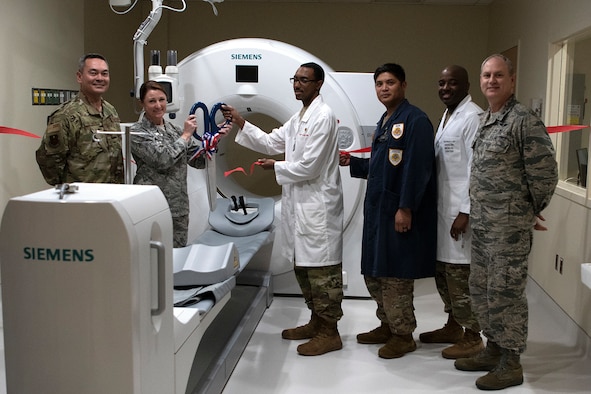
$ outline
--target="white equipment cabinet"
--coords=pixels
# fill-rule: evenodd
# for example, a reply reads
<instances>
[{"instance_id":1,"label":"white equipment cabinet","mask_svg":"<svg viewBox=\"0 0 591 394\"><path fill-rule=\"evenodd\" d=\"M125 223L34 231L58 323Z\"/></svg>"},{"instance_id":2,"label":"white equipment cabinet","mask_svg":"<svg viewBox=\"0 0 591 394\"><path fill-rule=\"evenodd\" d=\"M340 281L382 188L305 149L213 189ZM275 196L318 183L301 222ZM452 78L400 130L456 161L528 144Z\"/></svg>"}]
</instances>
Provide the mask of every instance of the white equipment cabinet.
<instances>
[{"instance_id":1,"label":"white equipment cabinet","mask_svg":"<svg viewBox=\"0 0 591 394\"><path fill-rule=\"evenodd\" d=\"M201 366L194 366L199 356L198 347L207 329L231 298L229 291L206 312L191 308L173 308L172 222L168 204L157 186L82 184L68 185L78 192L60 194L59 190L51 189L11 199L6 206L0 229L0 253L7 388L9 393L56 393L65 394L98 393L155 394L192 392L200 387L220 391L241 352L232 361L227 358L228 347L211 363L218 365L199 382L192 377ZM251 332L231 332L234 341L223 340L223 344L239 342L242 347ZM265 292L258 296L258 320L266 307ZM255 320L238 326L254 330Z\"/></svg>"},{"instance_id":2,"label":"white equipment cabinet","mask_svg":"<svg viewBox=\"0 0 591 394\"><path fill-rule=\"evenodd\" d=\"M162 236L172 232L172 222L167 202L157 186L79 184L80 191L59 198L59 191L48 190L12 199L8 202L2 221L0 246L7 388L9 393L166 393L174 386L174 346L173 329L171 239Z\"/></svg>"}]
</instances>

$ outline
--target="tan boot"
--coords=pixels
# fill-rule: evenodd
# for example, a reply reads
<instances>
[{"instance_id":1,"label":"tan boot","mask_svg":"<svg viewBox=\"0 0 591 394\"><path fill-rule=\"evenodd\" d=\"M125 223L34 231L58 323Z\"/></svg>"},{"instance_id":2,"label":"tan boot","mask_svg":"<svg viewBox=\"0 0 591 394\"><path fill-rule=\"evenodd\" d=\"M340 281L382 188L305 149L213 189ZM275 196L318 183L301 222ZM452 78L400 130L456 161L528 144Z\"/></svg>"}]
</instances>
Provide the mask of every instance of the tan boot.
<instances>
[{"instance_id":1,"label":"tan boot","mask_svg":"<svg viewBox=\"0 0 591 394\"><path fill-rule=\"evenodd\" d=\"M448 316L448 320L444 327L433 331L422 333L419 336L420 341L424 343L455 343L462 339L463 335L463 330L462 326L458 324L450 313Z\"/></svg>"},{"instance_id":2,"label":"tan boot","mask_svg":"<svg viewBox=\"0 0 591 394\"><path fill-rule=\"evenodd\" d=\"M476 332L466 328L463 338L455 344L449 347L445 348L442 352L442 356L447 359L468 358L474 356L484 350L484 345L481 337L479 332Z\"/></svg>"},{"instance_id":3,"label":"tan boot","mask_svg":"<svg viewBox=\"0 0 591 394\"><path fill-rule=\"evenodd\" d=\"M405 354L416 350L416 343L413 338L412 334L408 334L402 335L393 334L391 338L387 341L385 345L379 349L378 353L379 357L387 359L397 358L401 357Z\"/></svg>"},{"instance_id":4,"label":"tan boot","mask_svg":"<svg viewBox=\"0 0 591 394\"><path fill-rule=\"evenodd\" d=\"M286 329L282 331L282 339L294 340L309 339L314 337L318 333L319 327L319 321L320 319L313 311L309 322L305 325L294 328Z\"/></svg>"},{"instance_id":5,"label":"tan boot","mask_svg":"<svg viewBox=\"0 0 591 394\"><path fill-rule=\"evenodd\" d=\"M300 355L311 356L321 355L333 351L342 349L342 342L337 327L337 321L331 322L318 318L320 319L319 330L317 334L309 341L297 347L297 351Z\"/></svg>"},{"instance_id":6,"label":"tan boot","mask_svg":"<svg viewBox=\"0 0 591 394\"><path fill-rule=\"evenodd\" d=\"M500 390L508 387L520 385L523 383L523 371L520 362L520 357L519 353L508 349L501 349L502 354L500 364L487 374L481 377L476 380L476 386L482 390Z\"/></svg>"},{"instance_id":7,"label":"tan boot","mask_svg":"<svg viewBox=\"0 0 591 394\"><path fill-rule=\"evenodd\" d=\"M358 334L356 338L358 343L363 344L378 344L385 343L392 337L392 333L390 329L388 324L382 322L380 326L368 332Z\"/></svg>"},{"instance_id":8,"label":"tan boot","mask_svg":"<svg viewBox=\"0 0 591 394\"><path fill-rule=\"evenodd\" d=\"M474 356L467 358L459 358L454 363L455 369L466 371L491 371L500 363L501 357L501 348L495 343L489 340L487 342L486 348Z\"/></svg>"}]
</instances>

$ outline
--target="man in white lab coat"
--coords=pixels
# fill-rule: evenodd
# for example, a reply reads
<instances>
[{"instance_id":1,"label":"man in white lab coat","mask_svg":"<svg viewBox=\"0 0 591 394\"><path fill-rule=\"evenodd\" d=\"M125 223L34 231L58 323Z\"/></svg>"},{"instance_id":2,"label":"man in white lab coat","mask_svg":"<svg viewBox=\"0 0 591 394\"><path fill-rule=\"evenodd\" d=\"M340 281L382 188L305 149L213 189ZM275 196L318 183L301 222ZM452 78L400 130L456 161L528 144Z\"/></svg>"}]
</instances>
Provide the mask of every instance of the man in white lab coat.
<instances>
[{"instance_id":1,"label":"man in white lab coat","mask_svg":"<svg viewBox=\"0 0 591 394\"><path fill-rule=\"evenodd\" d=\"M337 322L342 316L341 304L343 296L342 267L343 200L339 166L339 154L337 138L337 119L329 106L325 104L319 92L324 80L324 70L317 63L305 63L300 66L291 80L296 99L302 101L302 109L281 126L268 134L245 120L235 108L228 106L221 107L225 117L240 127L235 140L243 146L268 155L285 154L285 161L263 158L256 163L267 170L275 170L276 182L282 186L281 227L285 244L283 251L287 258L294 263L296 276L306 303L311 312L310 322L305 325L282 331L283 339L311 339L297 347L298 354L313 356L341 349L342 343L337 327Z\"/></svg>"},{"instance_id":2,"label":"man in white lab coat","mask_svg":"<svg viewBox=\"0 0 591 394\"><path fill-rule=\"evenodd\" d=\"M443 68L438 83L439 98L447 106L435 135L435 152L437 168L438 200L436 286L444 304L444 310L448 315L448 320L444 327L433 331L420 334L420 341L427 343L453 343L441 352L444 358L453 359L473 356L484 348L479 325L475 315L472 311L468 281L470 272L471 248L471 236L469 224L470 201L469 192L469 182L472 153L472 145L479 126L479 120L482 109L472 101L469 91L468 73L463 67L454 65Z\"/></svg>"}]
</instances>

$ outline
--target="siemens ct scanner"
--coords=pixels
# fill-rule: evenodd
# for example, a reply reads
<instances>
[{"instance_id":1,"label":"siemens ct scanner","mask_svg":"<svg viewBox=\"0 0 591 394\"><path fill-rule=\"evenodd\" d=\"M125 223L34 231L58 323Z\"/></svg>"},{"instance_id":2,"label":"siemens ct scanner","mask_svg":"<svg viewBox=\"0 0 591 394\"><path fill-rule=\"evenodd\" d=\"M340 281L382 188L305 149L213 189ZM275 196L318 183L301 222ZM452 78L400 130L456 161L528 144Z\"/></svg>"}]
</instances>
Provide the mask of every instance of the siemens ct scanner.
<instances>
[{"instance_id":1,"label":"siemens ct scanner","mask_svg":"<svg viewBox=\"0 0 591 394\"><path fill-rule=\"evenodd\" d=\"M266 39L246 38L226 41L212 45L189 56L178 64L179 95L180 109L176 117L180 125L195 102L203 102L210 108L220 101L236 107L246 119L268 131L284 122L301 109L301 102L296 100L289 80L301 64L312 61L321 65L327 74L321 91L323 97L338 117L339 149L350 151L369 146L376 123L383 111L383 107L376 98L372 73L345 73L335 72L324 62L306 51L288 44ZM245 149L234 143L234 133L221 139L215 163L214 178L218 197L226 197L242 195L252 197L272 197L276 202L276 212L275 223L278 228L281 189L276 184L273 172L256 168L252 176L237 172L225 177L224 172L242 166L248 173L250 165L262 154ZM365 181L350 177L348 167L341 170L344 197L345 225L343 263L347 285L346 296L366 296L367 292L360 274L360 244L362 228L362 211ZM270 267L257 267L272 273L276 293L300 293L294 277L292 263L283 260L280 252L282 247L281 234L277 233L275 239ZM196 178L189 183L190 190L197 195L191 199L193 203L208 201L203 197L197 197L205 180ZM191 222L196 223L201 210L206 208L202 206L191 210Z\"/></svg>"},{"instance_id":2,"label":"siemens ct scanner","mask_svg":"<svg viewBox=\"0 0 591 394\"><path fill-rule=\"evenodd\" d=\"M10 199L2 218L0 248L7 387L10 393L220 393L274 293L299 293L291 262L281 260L282 236L277 233L281 196L272 173L256 168L252 175L247 172L259 154L239 148L231 135L222 139L217 153L206 170L190 169L188 177L191 211L188 247L172 249L172 223L167 202L158 187L133 185L73 184ZM221 101L236 107L248 120L268 130L281 124L302 107L295 98L289 79L303 62L317 62L327 71L321 93L339 119L339 149L350 151L370 145L371 136L382 109L374 94L372 74L335 72L321 60L299 48L273 40L249 38L226 41L209 46L180 61L173 73L151 74L150 79L175 80L171 107L176 106L176 122L182 124L194 102L204 102L209 108ZM345 212L343 266L348 296L367 296L359 268L360 260L364 181L350 178L346 167L342 171ZM234 217L230 196L243 196L248 219ZM247 173L223 174L240 165Z\"/></svg>"}]
</instances>

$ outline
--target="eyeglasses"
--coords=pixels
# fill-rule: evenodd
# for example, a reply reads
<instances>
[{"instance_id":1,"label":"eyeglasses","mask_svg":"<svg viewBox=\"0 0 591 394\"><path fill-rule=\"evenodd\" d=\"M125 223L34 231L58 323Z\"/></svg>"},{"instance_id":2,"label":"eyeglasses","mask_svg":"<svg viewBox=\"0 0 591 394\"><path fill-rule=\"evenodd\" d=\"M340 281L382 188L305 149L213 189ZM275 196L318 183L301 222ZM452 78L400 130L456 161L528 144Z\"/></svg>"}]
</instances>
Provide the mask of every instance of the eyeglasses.
<instances>
[{"instance_id":1,"label":"eyeglasses","mask_svg":"<svg viewBox=\"0 0 591 394\"><path fill-rule=\"evenodd\" d=\"M318 80L313 80L303 77L304 78L300 78L293 77L289 79L292 84L294 84L297 82L298 82L303 85L308 84L309 82L313 82Z\"/></svg>"}]
</instances>

